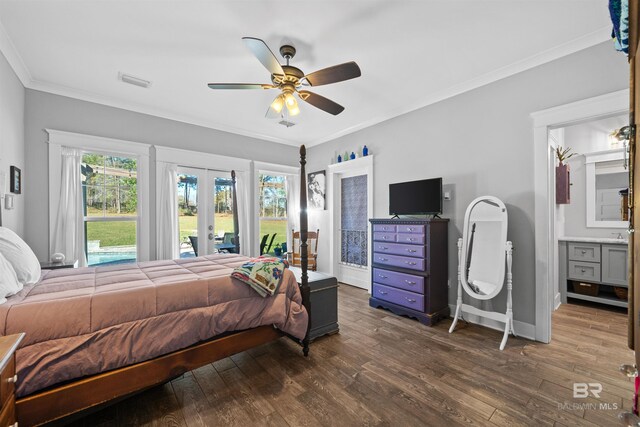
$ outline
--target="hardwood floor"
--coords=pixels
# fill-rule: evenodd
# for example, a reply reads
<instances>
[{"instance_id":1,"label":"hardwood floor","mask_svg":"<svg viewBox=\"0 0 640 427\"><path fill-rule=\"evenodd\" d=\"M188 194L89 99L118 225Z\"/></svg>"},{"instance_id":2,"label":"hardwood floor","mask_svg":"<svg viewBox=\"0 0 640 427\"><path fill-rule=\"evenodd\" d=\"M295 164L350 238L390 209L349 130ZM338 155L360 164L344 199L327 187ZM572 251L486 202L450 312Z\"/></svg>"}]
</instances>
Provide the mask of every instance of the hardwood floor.
<instances>
[{"instance_id":1,"label":"hardwood floor","mask_svg":"<svg viewBox=\"0 0 640 427\"><path fill-rule=\"evenodd\" d=\"M563 305L553 316L553 343L546 345L510 336L505 351L499 352L500 332L460 322L455 334L448 334L450 319L430 328L410 319L398 317L386 311L367 307L367 292L342 285L339 292L340 334L320 339L313 343L309 360L302 357L300 349L286 338L195 370L171 382L142 393L73 422L77 426L139 425L170 426L327 426L372 425L406 426L421 425L562 425L571 426L618 425L617 415L623 408L630 409L633 383L618 373L618 364L633 362L632 352L626 348L626 314L593 306ZM573 382L603 384L600 398L573 399Z\"/></svg>"}]
</instances>

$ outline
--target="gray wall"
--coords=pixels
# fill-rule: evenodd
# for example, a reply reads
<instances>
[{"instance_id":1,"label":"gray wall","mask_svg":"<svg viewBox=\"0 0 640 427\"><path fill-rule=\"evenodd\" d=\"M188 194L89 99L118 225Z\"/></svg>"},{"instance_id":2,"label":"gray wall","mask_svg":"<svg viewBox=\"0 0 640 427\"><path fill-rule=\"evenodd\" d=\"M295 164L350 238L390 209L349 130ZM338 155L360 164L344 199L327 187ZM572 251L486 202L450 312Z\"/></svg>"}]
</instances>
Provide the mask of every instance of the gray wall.
<instances>
[{"instance_id":1,"label":"gray wall","mask_svg":"<svg viewBox=\"0 0 640 427\"><path fill-rule=\"evenodd\" d=\"M49 256L48 183L48 149L45 128L126 140L156 145L180 148L267 162L296 166L298 158L297 148L161 118L33 90L27 90L25 115L26 163L29 176L29 188L25 195L26 201L26 240L40 259L45 261ZM151 171L151 255L155 256L155 167ZM152 164L156 160L152 152Z\"/></svg>"},{"instance_id":2,"label":"gray wall","mask_svg":"<svg viewBox=\"0 0 640 427\"><path fill-rule=\"evenodd\" d=\"M0 189L2 195L9 192L10 166L16 166L21 169L24 175L23 182L23 195L14 195L15 209L11 210L4 210L4 201L0 200L0 208L2 213L3 225L15 231L19 236L24 236L25 212L25 200L24 191L28 191L33 185L29 178L29 170L25 166L24 125L25 99L25 89L4 56L0 52L0 174L5 174L5 187Z\"/></svg>"},{"instance_id":3,"label":"gray wall","mask_svg":"<svg viewBox=\"0 0 640 427\"><path fill-rule=\"evenodd\" d=\"M564 224L564 235L571 237L616 237L619 232L627 238L626 228L599 228L586 226L586 177L585 158L584 154L612 149L607 138L610 131L628 124L628 117L625 115L564 127L564 146L573 148L573 152L580 154L573 157L567 162L571 169L571 203L566 205L560 205L563 212L562 217Z\"/></svg>"},{"instance_id":4,"label":"gray wall","mask_svg":"<svg viewBox=\"0 0 640 427\"><path fill-rule=\"evenodd\" d=\"M444 217L451 220L449 231L449 274L452 284L449 294L449 303L455 303L456 291L455 285L457 264L456 241L461 235L464 211L474 197L488 194L500 197L509 209L509 238L515 245L513 272L514 318L532 324L535 318L534 197L533 132L531 112L623 89L628 87L628 66L625 56L615 52L612 43L608 42L485 86L310 149L308 170L319 170L327 166L338 152L354 151L366 144L374 156L374 213L376 217L388 218L388 183L442 176L445 184L453 189L453 200L444 202ZM328 211L313 214L311 228L328 229ZM320 270L328 269L328 239L323 239L318 256ZM504 310L504 292L493 304L494 308Z\"/></svg>"}]
</instances>

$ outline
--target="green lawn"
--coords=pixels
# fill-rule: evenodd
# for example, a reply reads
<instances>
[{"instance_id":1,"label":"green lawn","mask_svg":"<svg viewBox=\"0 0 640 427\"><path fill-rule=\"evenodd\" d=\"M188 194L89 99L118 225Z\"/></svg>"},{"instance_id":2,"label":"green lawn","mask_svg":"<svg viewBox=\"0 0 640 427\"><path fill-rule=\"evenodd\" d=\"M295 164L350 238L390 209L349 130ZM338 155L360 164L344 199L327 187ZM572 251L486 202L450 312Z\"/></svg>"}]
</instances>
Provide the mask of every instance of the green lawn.
<instances>
[{"instance_id":1,"label":"green lawn","mask_svg":"<svg viewBox=\"0 0 640 427\"><path fill-rule=\"evenodd\" d=\"M87 223L87 240L100 240L100 247L119 246L127 246L136 244L136 224L133 220L124 222L91 222ZM265 234L271 235L276 232L277 234L272 247L272 253L276 243L286 242L287 234L287 222L282 220L260 220L260 237ZM197 235L197 216L179 216L180 238L181 241L188 241L188 235ZM219 215L216 217L215 234L222 230L229 232L233 230L233 220L231 215Z\"/></svg>"}]
</instances>

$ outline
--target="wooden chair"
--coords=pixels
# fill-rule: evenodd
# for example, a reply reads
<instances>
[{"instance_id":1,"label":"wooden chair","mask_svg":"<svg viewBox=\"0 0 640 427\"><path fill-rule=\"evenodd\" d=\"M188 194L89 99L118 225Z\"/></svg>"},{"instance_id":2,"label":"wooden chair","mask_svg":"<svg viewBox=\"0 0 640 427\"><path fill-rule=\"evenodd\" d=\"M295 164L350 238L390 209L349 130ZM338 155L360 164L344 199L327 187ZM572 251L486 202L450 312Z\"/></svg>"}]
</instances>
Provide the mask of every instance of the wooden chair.
<instances>
[{"instance_id":1,"label":"wooden chair","mask_svg":"<svg viewBox=\"0 0 640 427\"><path fill-rule=\"evenodd\" d=\"M307 234L307 241L308 269L312 271L317 271L317 254L319 231L319 229L314 232L310 230ZM291 252L287 252L287 258L291 266L301 267L300 232L292 230L292 248Z\"/></svg>"}]
</instances>

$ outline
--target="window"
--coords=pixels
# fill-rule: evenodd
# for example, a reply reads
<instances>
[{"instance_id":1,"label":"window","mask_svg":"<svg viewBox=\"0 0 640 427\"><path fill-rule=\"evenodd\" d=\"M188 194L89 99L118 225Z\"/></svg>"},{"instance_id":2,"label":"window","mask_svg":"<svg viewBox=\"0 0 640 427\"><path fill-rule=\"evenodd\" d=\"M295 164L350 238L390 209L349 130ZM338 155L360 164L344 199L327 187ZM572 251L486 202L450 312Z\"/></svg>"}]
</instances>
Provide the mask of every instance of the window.
<instances>
[{"instance_id":1,"label":"window","mask_svg":"<svg viewBox=\"0 0 640 427\"><path fill-rule=\"evenodd\" d=\"M178 173L177 178L178 210L180 241L180 258L188 258L197 256L198 216L198 176L186 173Z\"/></svg>"},{"instance_id":2,"label":"window","mask_svg":"<svg viewBox=\"0 0 640 427\"><path fill-rule=\"evenodd\" d=\"M83 155L82 170L84 206L85 238L85 249L89 266L117 264L135 262L137 258L138 200L137 169L137 159L129 157L122 157L91 153Z\"/></svg>"},{"instance_id":3,"label":"window","mask_svg":"<svg viewBox=\"0 0 640 427\"><path fill-rule=\"evenodd\" d=\"M258 190L259 192L259 212L260 240L261 252L273 254L277 246L286 250L287 232L287 197L285 179L284 175L260 174ZM281 247L284 242L285 248Z\"/></svg>"}]
</instances>

